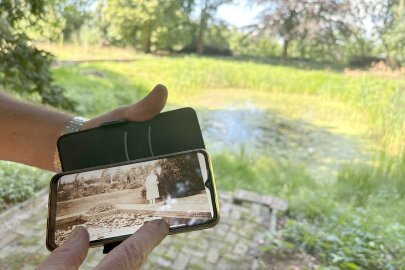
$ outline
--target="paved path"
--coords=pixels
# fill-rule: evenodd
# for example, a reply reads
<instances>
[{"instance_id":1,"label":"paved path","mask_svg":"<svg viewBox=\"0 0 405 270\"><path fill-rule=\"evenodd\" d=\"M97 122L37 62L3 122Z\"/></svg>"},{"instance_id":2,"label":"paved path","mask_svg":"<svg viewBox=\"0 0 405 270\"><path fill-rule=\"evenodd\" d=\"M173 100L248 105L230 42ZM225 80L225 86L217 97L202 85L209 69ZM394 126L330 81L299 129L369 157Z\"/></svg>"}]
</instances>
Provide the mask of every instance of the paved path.
<instances>
[{"instance_id":1,"label":"paved path","mask_svg":"<svg viewBox=\"0 0 405 270\"><path fill-rule=\"evenodd\" d=\"M142 269L240 269L267 269L261 260L260 245L269 226L270 218L270 212L267 207L254 203L232 204L232 193L220 192L220 203L221 221L216 227L211 229L169 236L151 253ZM33 269L49 254L45 246L45 235L47 208L47 195L45 191L29 202L14 208L7 213L0 216L0 269ZM100 261L103 256L101 248L92 248L81 269L91 269Z\"/></svg>"}]
</instances>

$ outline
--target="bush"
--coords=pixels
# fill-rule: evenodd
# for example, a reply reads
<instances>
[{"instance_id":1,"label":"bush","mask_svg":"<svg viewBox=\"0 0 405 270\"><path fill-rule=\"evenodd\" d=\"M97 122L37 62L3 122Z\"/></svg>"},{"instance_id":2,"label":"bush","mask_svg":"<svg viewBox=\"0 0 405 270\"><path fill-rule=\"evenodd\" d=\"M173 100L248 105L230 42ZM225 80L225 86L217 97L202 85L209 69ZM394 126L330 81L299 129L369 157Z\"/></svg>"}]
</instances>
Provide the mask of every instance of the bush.
<instances>
[{"instance_id":1,"label":"bush","mask_svg":"<svg viewBox=\"0 0 405 270\"><path fill-rule=\"evenodd\" d=\"M288 241L296 243L299 247L319 257L323 265L337 268L327 268L331 269L400 269L405 263L405 242L403 237L405 234L405 226L397 223L391 224L387 224L387 226L373 224L367 212L363 209L359 209L351 212L338 212L331 216L327 217L323 217L322 221L314 222L289 220L286 227L282 231L283 237Z\"/></svg>"},{"instance_id":2,"label":"bush","mask_svg":"<svg viewBox=\"0 0 405 270\"><path fill-rule=\"evenodd\" d=\"M31 198L35 193L37 191L47 186L51 177L50 173L37 169L26 166L13 163L9 162L0 162L0 211L11 205L25 200Z\"/></svg>"}]
</instances>

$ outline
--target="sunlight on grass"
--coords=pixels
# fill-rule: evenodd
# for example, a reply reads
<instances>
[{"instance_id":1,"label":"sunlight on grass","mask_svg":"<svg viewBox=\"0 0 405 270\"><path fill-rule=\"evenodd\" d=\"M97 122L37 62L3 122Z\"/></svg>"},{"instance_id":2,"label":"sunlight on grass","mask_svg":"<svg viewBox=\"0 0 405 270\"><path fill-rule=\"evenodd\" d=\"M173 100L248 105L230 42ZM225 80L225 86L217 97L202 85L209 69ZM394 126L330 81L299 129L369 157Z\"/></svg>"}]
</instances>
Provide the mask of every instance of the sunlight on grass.
<instances>
[{"instance_id":1,"label":"sunlight on grass","mask_svg":"<svg viewBox=\"0 0 405 270\"><path fill-rule=\"evenodd\" d=\"M65 44L61 45L45 43L39 43L35 45L40 49L51 53L56 56L57 59L63 61L103 60L127 60L134 59L136 55L133 49L126 48L110 47L100 47L83 44L79 45L71 44Z\"/></svg>"},{"instance_id":2,"label":"sunlight on grass","mask_svg":"<svg viewBox=\"0 0 405 270\"><path fill-rule=\"evenodd\" d=\"M359 265L365 269L380 269L384 265L395 270L405 256L403 238L405 231L403 215L399 214L405 206L404 171L405 159L401 154L404 150L403 124L405 120L405 80L379 77L366 73L359 76L351 76L329 70L306 70L294 67L235 60L231 58L217 59L191 56L161 57L137 55L133 62L92 62L73 65L63 65L54 69L55 81L66 88L68 96L78 103L77 113L90 117L140 99L157 83L165 83L170 91L167 110L185 106L193 107L203 114L212 114L220 119L207 119L213 133L212 141L207 141L207 147L224 139L219 132L238 127L250 130L235 130L233 136L242 140L242 144L224 143L223 150L213 151L213 161L218 187L222 190L233 190L242 188L283 197L290 202L289 221L283 231L285 239L319 257L326 266L339 267L329 269L355 269ZM255 137L252 141L257 146L245 145L243 141L246 132L268 137ZM249 152L243 147L254 148Z\"/></svg>"}]
</instances>

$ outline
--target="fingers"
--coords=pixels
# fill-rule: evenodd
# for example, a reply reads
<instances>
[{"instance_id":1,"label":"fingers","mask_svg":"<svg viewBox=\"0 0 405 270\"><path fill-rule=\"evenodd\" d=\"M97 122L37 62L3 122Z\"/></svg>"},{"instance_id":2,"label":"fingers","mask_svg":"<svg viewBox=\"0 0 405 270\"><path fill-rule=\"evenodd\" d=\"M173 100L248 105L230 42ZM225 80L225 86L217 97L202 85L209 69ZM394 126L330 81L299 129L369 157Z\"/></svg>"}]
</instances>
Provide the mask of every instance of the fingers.
<instances>
[{"instance_id":1,"label":"fingers","mask_svg":"<svg viewBox=\"0 0 405 270\"><path fill-rule=\"evenodd\" d=\"M68 239L59 247L52 252L47 258L37 269L40 270L50 269L73 270L77 270L86 258L89 247L89 235L87 231L84 227L78 226L72 233Z\"/></svg>"},{"instance_id":2,"label":"fingers","mask_svg":"<svg viewBox=\"0 0 405 270\"><path fill-rule=\"evenodd\" d=\"M168 93L167 89L164 85L158 84L153 89L145 98L138 102L128 107L125 118L129 120L138 121L145 121L150 119L159 114L164 107L167 101Z\"/></svg>"},{"instance_id":3,"label":"fingers","mask_svg":"<svg viewBox=\"0 0 405 270\"><path fill-rule=\"evenodd\" d=\"M109 253L100 263L95 269L99 270L104 269L113 269L128 270L139 269L149 254L165 237L169 231L169 225L163 220L154 220L143 225L138 231Z\"/></svg>"},{"instance_id":4,"label":"fingers","mask_svg":"<svg viewBox=\"0 0 405 270\"><path fill-rule=\"evenodd\" d=\"M168 95L167 89L164 85L158 84L153 89L149 94L137 103L119 108L90 120L83 125L82 130L97 127L101 124L106 122L111 121L122 119L126 119L134 121L145 121L150 119L157 115L164 107L166 103Z\"/></svg>"}]
</instances>

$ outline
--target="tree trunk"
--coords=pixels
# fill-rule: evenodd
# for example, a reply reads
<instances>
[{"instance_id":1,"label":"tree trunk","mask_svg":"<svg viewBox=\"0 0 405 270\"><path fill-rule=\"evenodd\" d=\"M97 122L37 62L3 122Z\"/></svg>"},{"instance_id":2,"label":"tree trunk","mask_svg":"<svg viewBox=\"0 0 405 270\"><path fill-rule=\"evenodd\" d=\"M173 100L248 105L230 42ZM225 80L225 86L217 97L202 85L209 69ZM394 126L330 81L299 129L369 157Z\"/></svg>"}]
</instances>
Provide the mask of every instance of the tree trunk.
<instances>
[{"instance_id":1,"label":"tree trunk","mask_svg":"<svg viewBox=\"0 0 405 270\"><path fill-rule=\"evenodd\" d=\"M384 39L381 39L386 53L386 64L392 69L396 69L398 67L396 63L395 58L391 56L391 51L387 43Z\"/></svg>"},{"instance_id":2,"label":"tree trunk","mask_svg":"<svg viewBox=\"0 0 405 270\"><path fill-rule=\"evenodd\" d=\"M201 27L200 25L200 27L197 39L197 45L196 43L197 48L195 49L197 49L197 53L201 55L204 53L204 31Z\"/></svg>"},{"instance_id":3,"label":"tree trunk","mask_svg":"<svg viewBox=\"0 0 405 270\"><path fill-rule=\"evenodd\" d=\"M197 46L197 53L201 55L204 53L204 48L205 44L204 40L204 36L207 26L207 21L208 17L207 10L207 1L205 1L204 6L201 10L200 18L200 22L198 32L196 48Z\"/></svg>"},{"instance_id":4,"label":"tree trunk","mask_svg":"<svg viewBox=\"0 0 405 270\"><path fill-rule=\"evenodd\" d=\"M300 57L301 59L305 59L306 55L306 45L305 41L307 37L307 31L305 31L305 32L301 37L299 43Z\"/></svg>"},{"instance_id":5,"label":"tree trunk","mask_svg":"<svg viewBox=\"0 0 405 270\"><path fill-rule=\"evenodd\" d=\"M283 49L282 58L285 59L288 57L288 49L289 41L288 39L284 39L283 44Z\"/></svg>"},{"instance_id":6,"label":"tree trunk","mask_svg":"<svg viewBox=\"0 0 405 270\"><path fill-rule=\"evenodd\" d=\"M147 54L151 52L151 31L152 31L151 27L150 22L146 22L143 28L142 34L142 38L143 52Z\"/></svg>"}]
</instances>

